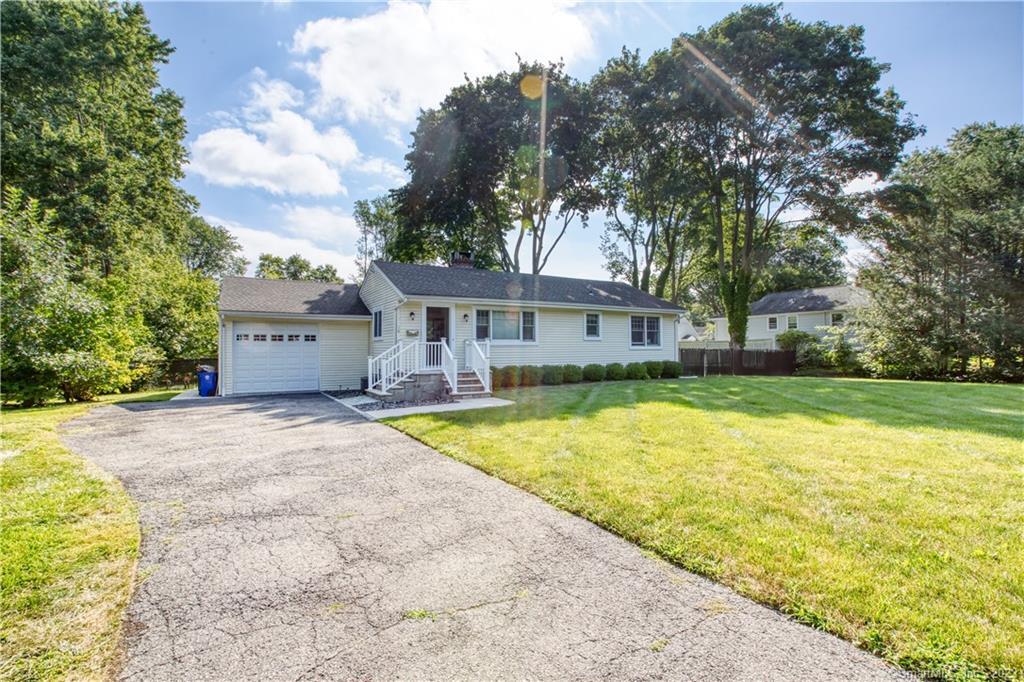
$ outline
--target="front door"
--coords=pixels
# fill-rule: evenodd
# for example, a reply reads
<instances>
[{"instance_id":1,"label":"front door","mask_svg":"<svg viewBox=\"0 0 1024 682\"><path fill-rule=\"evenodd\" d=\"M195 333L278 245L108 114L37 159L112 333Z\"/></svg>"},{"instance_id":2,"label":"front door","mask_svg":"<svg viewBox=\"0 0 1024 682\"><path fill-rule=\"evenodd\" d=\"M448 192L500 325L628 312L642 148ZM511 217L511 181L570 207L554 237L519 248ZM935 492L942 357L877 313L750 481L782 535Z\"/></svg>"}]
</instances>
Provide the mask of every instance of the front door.
<instances>
[{"instance_id":1,"label":"front door","mask_svg":"<svg viewBox=\"0 0 1024 682\"><path fill-rule=\"evenodd\" d=\"M426 339L424 366L434 368L441 366L442 351L440 344L445 339L450 346L449 323L449 309L445 307L427 307L425 320L426 330Z\"/></svg>"},{"instance_id":2,"label":"front door","mask_svg":"<svg viewBox=\"0 0 1024 682\"><path fill-rule=\"evenodd\" d=\"M449 309L446 307L426 307L426 342L439 342L443 339L451 339L448 332L449 314Z\"/></svg>"}]
</instances>

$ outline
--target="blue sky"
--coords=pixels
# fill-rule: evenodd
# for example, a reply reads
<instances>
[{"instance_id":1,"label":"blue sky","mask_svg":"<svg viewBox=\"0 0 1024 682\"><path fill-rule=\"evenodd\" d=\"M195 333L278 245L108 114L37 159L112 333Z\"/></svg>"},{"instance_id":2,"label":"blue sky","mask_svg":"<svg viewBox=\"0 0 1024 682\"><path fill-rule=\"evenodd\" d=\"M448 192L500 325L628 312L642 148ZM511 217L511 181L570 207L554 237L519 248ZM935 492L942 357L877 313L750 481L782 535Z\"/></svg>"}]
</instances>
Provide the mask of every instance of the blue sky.
<instances>
[{"instance_id":1,"label":"blue sky","mask_svg":"<svg viewBox=\"0 0 1024 682\"><path fill-rule=\"evenodd\" d=\"M402 183L405 152L418 108L432 106L467 73L476 76L514 66L516 52L528 58L564 58L572 75L587 79L624 45L646 53L668 45L674 34L709 25L740 6L732 3L459 3L149 2L145 6L155 32L177 49L162 71L162 83L184 97L191 162L183 185L201 201L201 214L233 230L251 261L263 250L283 255L300 252L316 264L330 262L351 281L356 228L350 214L354 200L376 196ZM892 65L884 83L893 85L928 132L910 148L941 145L954 129L972 121L1021 122L1024 117L1024 3L895 3L788 3L784 9L801 20L864 25L867 54ZM544 273L607 279L598 247L602 220L597 217L588 229L572 229L553 255Z\"/></svg>"}]
</instances>

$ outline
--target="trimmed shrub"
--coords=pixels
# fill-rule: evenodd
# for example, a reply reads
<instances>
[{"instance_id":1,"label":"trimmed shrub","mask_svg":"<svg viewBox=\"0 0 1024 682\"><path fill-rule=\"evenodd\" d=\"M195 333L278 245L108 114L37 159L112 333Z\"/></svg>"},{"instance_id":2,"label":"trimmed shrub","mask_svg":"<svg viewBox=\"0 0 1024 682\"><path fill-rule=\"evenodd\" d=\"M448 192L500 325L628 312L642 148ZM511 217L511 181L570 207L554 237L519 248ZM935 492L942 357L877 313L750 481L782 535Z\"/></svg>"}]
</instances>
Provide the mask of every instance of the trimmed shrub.
<instances>
[{"instance_id":1,"label":"trimmed shrub","mask_svg":"<svg viewBox=\"0 0 1024 682\"><path fill-rule=\"evenodd\" d=\"M507 366L503 367L491 367L493 385L497 388L513 388L519 385L519 368L514 366Z\"/></svg>"},{"instance_id":2,"label":"trimmed shrub","mask_svg":"<svg viewBox=\"0 0 1024 682\"><path fill-rule=\"evenodd\" d=\"M646 365L642 363L637 362L635 363L630 363L626 365L625 370L626 378L633 380L647 380L649 377Z\"/></svg>"},{"instance_id":3,"label":"trimmed shrub","mask_svg":"<svg viewBox=\"0 0 1024 682\"><path fill-rule=\"evenodd\" d=\"M605 366L598 364L587 364L582 371L582 376L584 380L594 382L602 381L605 379L606 371Z\"/></svg>"},{"instance_id":4,"label":"trimmed shrub","mask_svg":"<svg viewBox=\"0 0 1024 682\"><path fill-rule=\"evenodd\" d=\"M509 388L514 388L519 386L521 381L520 372L520 367L516 366L507 366L503 368L504 377L503 375L503 386Z\"/></svg>"},{"instance_id":5,"label":"trimmed shrub","mask_svg":"<svg viewBox=\"0 0 1024 682\"><path fill-rule=\"evenodd\" d=\"M818 340L814 335L800 330L789 330L777 335L775 340L780 350L792 351L799 350L802 345L811 344L816 344Z\"/></svg>"},{"instance_id":6,"label":"trimmed shrub","mask_svg":"<svg viewBox=\"0 0 1024 682\"><path fill-rule=\"evenodd\" d=\"M664 378L677 378L681 376L683 372L683 367L681 363L677 361L664 361L661 376Z\"/></svg>"},{"instance_id":7,"label":"trimmed shrub","mask_svg":"<svg viewBox=\"0 0 1024 682\"><path fill-rule=\"evenodd\" d=\"M583 370L580 366L572 364L567 364L563 366L563 381L566 383L579 383L582 379Z\"/></svg>"},{"instance_id":8,"label":"trimmed shrub","mask_svg":"<svg viewBox=\"0 0 1024 682\"><path fill-rule=\"evenodd\" d=\"M520 371L520 386L536 386L540 384L543 377L543 371L541 367L530 365L519 367Z\"/></svg>"},{"instance_id":9,"label":"trimmed shrub","mask_svg":"<svg viewBox=\"0 0 1024 682\"><path fill-rule=\"evenodd\" d=\"M563 383L564 371L562 365L544 365L542 368L542 382L546 385L557 385Z\"/></svg>"},{"instance_id":10,"label":"trimmed shrub","mask_svg":"<svg viewBox=\"0 0 1024 682\"><path fill-rule=\"evenodd\" d=\"M651 360L644 363L647 370L648 377L654 379L661 377L664 365L663 361Z\"/></svg>"},{"instance_id":11,"label":"trimmed shrub","mask_svg":"<svg viewBox=\"0 0 1024 682\"><path fill-rule=\"evenodd\" d=\"M615 381L626 379L626 371L624 366L620 363L611 363L606 366L606 379Z\"/></svg>"}]
</instances>

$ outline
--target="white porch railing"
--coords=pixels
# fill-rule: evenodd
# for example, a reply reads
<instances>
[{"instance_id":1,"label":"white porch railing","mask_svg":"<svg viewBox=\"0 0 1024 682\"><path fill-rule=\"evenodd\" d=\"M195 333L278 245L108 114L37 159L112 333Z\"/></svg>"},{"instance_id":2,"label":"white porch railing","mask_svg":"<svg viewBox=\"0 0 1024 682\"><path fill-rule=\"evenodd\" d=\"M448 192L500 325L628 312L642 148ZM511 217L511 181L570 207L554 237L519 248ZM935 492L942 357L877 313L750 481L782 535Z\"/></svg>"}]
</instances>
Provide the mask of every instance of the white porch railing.
<instances>
[{"instance_id":1,"label":"white porch railing","mask_svg":"<svg viewBox=\"0 0 1024 682\"><path fill-rule=\"evenodd\" d=\"M466 343L466 364L469 369L473 370L483 386L485 391L491 392L491 375L488 355L476 340L468 340Z\"/></svg>"},{"instance_id":2,"label":"white porch railing","mask_svg":"<svg viewBox=\"0 0 1024 682\"><path fill-rule=\"evenodd\" d=\"M368 387L373 390L386 391L393 387L414 373L419 370L418 348L416 343L405 345L398 343L377 356L368 358Z\"/></svg>"},{"instance_id":3,"label":"white porch railing","mask_svg":"<svg viewBox=\"0 0 1024 682\"><path fill-rule=\"evenodd\" d=\"M452 393L458 394L458 370L456 360L447 343L443 340L440 344L441 348L441 368L452 390Z\"/></svg>"},{"instance_id":4,"label":"white porch railing","mask_svg":"<svg viewBox=\"0 0 1024 682\"><path fill-rule=\"evenodd\" d=\"M439 369L442 367L443 355L442 347L447 347L447 341L443 340L439 342L418 342L422 349L420 355L420 367L423 369Z\"/></svg>"},{"instance_id":5,"label":"white porch railing","mask_svg":"<svg viewBox=\"0 0 1024 682\"><path fill-rule=\"evenodd\" d=\"M438 342L424 342L418 341L405 344L400 342L375 357L368 357L368 388L382 392L387 391L416 372L440 370L445 376L454 393L458 393L458 371L457 362L445 339Z\"/></svg>"}]
</instances>

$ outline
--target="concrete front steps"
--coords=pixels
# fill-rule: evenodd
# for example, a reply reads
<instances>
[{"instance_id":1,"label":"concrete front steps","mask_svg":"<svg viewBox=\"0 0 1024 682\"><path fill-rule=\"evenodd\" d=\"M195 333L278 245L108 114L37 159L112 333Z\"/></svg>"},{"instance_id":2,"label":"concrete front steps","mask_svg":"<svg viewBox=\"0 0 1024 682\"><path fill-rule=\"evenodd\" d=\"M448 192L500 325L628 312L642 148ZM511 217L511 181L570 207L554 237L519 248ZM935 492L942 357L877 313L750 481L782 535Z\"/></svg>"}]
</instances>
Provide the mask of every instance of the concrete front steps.
<instances>
[{"instance_id":1,"label":"concrete front steps","mask_svg":"<svg viewBox=\"0 0 1024 682\"><path fill-rule=\"evenodd\" d=\"M491 397L491 393L485 389L473 370L458 371L459 393L453 395L446 377L441 372L424 372L411 375L387 391L369 389L365 391L366 395L388 402L433 400L449 394L456 400Z\"/></svg>"},{"instance_id":2,"label":"concrete front steps","mask_svg":"<svg viewBox=\"0 0 1024 682\"><path fill-rule=\"evenodd\" d=\"M459 388L459 392L453 396L457 400L484 398L491 396L491 392L486 391L482 383L473 370L464 370L458 372L457 380ZM448 386L447 379L444 384Z\"/></svg>"}]
</instances>

